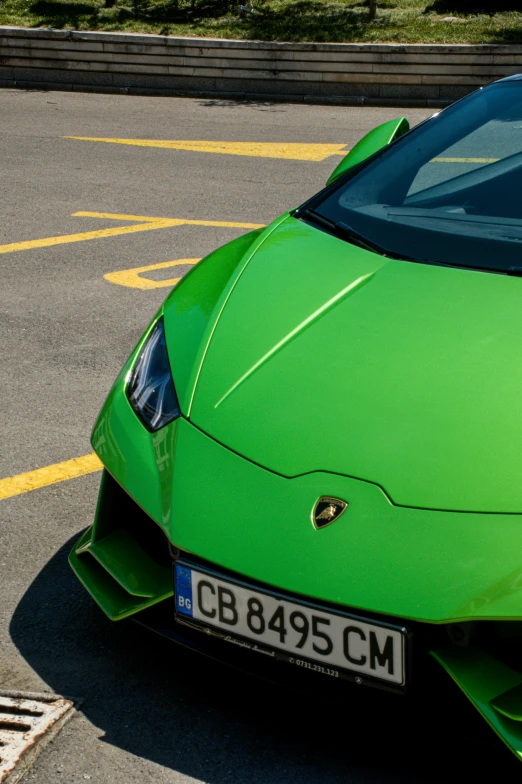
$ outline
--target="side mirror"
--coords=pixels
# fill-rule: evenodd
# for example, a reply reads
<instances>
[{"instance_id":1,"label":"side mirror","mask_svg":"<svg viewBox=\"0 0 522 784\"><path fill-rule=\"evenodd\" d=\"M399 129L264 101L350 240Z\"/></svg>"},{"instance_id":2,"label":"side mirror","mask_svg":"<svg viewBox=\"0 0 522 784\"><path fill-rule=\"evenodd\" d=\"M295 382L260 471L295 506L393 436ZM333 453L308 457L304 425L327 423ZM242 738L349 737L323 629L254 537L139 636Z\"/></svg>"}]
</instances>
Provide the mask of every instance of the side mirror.
<instances>
[{"instance_id":1,"label":"side mirror","mask_svg":"<svg viewBox=\"0 0 522 784\"><path fill-rule=\"evenodd\" d=\"M385 123L375 128L362 138L348 153L338 165L327 181L327 185L330 184L340 176L381 149L385 147L408 131L410 127L408 120L405 118L399 118Z\"/></svg>"}]
</instances>

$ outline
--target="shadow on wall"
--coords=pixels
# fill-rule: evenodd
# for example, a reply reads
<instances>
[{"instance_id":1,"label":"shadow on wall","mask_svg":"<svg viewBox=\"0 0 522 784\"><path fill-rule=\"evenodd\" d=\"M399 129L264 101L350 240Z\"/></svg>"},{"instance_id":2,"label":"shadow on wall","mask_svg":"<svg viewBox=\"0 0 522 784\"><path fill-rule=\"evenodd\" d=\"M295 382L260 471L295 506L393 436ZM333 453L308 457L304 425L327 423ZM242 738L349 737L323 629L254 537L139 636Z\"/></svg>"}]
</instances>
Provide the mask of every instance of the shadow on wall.
<instances>
[{"instance_id":1,"label":"shadow on wall","mask_svg":"<svg viewBox=\"0 0 522 784\"><path fill-rule=\"evenodd\" d=\"M519 763L503 748L458 690L442 677L444 686L428 684L417 700L352 686L339 692L339 703L334 705L260 681L194 654L127 621L112 625L95 606L66 564L72 541L63 546L34 580L15 610L10 627L12 639L26 661L55 693L81 697L84 716L104 733L102 741L209 784L338 784L367 782L393 784L433 783L447 780L451 770L453 780L483 779L488 767L498 776L520 775Z\"/></svg>"}]
</instances>

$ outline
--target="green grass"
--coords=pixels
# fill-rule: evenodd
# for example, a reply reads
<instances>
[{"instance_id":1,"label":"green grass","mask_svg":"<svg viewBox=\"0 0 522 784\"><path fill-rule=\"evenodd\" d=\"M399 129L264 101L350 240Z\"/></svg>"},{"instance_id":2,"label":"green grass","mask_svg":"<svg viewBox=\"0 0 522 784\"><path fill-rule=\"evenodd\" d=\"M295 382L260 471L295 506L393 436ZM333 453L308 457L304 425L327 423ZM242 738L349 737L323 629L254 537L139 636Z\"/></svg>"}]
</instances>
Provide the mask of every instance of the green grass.
<instances>
[{"instance_id":1,"label":"green grass","mask_svg":"<svg viewBox=\"0 0 522 784\"><path fill-rule=\"evenodd\" d=\"M196 0L194 12L190 11L190 0L119 0L116 8L104 8L102 0L0 0L0 24L71 29L155 33L166 35L201 36L283 41L432 43L522 43L522 9L521 0L379 0L376 19L369 21L366 0ZM239 10L239 2L254 9L254 14ZM487 10L495 6L496 13Z\"/></svg>"}]
</instances>

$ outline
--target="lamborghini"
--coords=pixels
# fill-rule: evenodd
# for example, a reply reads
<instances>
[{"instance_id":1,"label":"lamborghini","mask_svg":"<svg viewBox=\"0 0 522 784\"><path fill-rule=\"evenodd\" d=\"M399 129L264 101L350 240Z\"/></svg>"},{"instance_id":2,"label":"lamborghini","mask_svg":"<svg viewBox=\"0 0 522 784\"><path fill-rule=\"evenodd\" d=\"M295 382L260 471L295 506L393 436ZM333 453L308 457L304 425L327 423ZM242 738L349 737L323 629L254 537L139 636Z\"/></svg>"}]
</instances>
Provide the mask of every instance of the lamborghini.
<instances>
[{"instance_id":1,"label":"lamborghini","mask_svg":"<svg viewBox=\"0 0 522 784\"><path fill-rule=\"evenodd\" d=\"M321 192L265 227L239 237L206 257L171 291L116 380L92 433L92 444L104 467L94 523L74 546L69 563L87 590L113 622L129 616L193 649L254 670L266 668L336 689L372 686L402 693L418 682L425 663L445 671L517 756L522 754L522 75L487 85L411 129L403 117L371 130L341 161Z\"/></svg>"}]
</instances>

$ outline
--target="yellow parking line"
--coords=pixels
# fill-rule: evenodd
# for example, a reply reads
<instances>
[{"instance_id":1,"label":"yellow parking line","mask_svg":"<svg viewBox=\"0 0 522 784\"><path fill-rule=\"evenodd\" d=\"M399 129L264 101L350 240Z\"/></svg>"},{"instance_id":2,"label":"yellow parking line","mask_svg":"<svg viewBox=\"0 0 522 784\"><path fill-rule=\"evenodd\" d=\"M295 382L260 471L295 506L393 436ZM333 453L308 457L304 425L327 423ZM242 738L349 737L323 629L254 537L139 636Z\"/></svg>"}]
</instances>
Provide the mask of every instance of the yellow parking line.
<instances>
[{"instance_id":1,"label":"yellow parking line","mask_svg":"<svg viewBox=\"0 0 522 784\"><path fill-rule=\"evenodd\" d=\"M179 281L180 277L171 278L158 281L142 276L143 273L171 267L193 265L200 261L200 258L184 258L171 261L163 262L131 269L108 273L103 276L105 280L115 284L136 289L147 290L176 285Z\"/></svg>"},{"instance_id":2,"label":"yellow parking line","mask_svg":"<svg viewBox=\"0 0 522 784\"><path fill-rule=\"evenodd\" d=\"M211 221L154 217L107 213L85 212L75 212L72 217L90 217L107 220L135 221L135 225L110 228L81 233L57 236L0 245L0 254L33 249L116 236L185 225L195 225L217 227L246 228L251 229L262 228L265 224L259 224L239 222Z\"/></svg>"},{"instance_id":3,"label":"yellow parking line","mask_svg":"<svg viewBox=\"0 0 522 784\"><path fill-rule=\"evenodd\" d=\"M299 143L245 142L185 140L158 140L96 137L65 136L61 138L66 139L136 146L230 155L321 162L333 156L345 156L349 151L344 143ZM449 157L436 157L431 162L458 163L475 163L480 164L497 162L499 158Z\"/></svg>"},{"instance_id":4,"label":"yellow parking line","mask_svg":"<svg viewBox=\"0 0 522 784\"><path fill-rule=\"evenodd\" d=\"M81 233L57 236L0 245L0 254L33 249L97 239L165 228L181 225L183 221L169 220L155 220L150 222L131 225L132 226L117 227Z\"/></svg>"},{"instance_id":5,"label":"yellow parking line","mask_svg":"<svg viewBox=\"0 0 522 784\"><path fill-rule=\"evenodd\" d=\"M255 229L259 228L263 228L265 224L238 222L223 221L201 220L180 218L176 219L157 217L116 214L109 213L87 212L75 212L72 216L83 217L91 217L103 219L125 220L161 222L170 221L178 225L192 225L216 227L245 228Z\"/></svg>"},{"instance_id":6,"label":"yellow parking line","mask_svg":"<svg viewBox=\"0 0 522 784\"><path fill-rule=\"evenodd\" d=\"M337 144L326 143L246 142L178 140L157 140L65 136L61 138L76 140L136 146L230 155L320 162L332 156L339 155L346 155L345 143Z\"/></svg>"},{"instance_id":7,"label":"yellow parking line","mask_svg":"<svg viewBox=\"0 0 522 784\"><path fill-rule=\"evenodd\" d=\"M109 220L131 221L144 222L146 223L159 221L170 220L169 218L152 216L146 216L130 214L120 214L100 212L84 211L79 211L72 214L72 217L92 217L100 219ZM182 220L180 219L171 219L174 220Z\"/></svg>"},{"instance_id":8,"label":"yellow parking line","mask_svg":"<svg viewBox=\"0 0 522 784\"><path fill-rule=\"evenodd\" d=\"M96 454L92 453L81 457L75 458L59 463L3 479L0 479L0 500L19 495L42 487L51 485L77 477L98 471L102 468L102 464Z\"/></svg>"}]
</instances>

